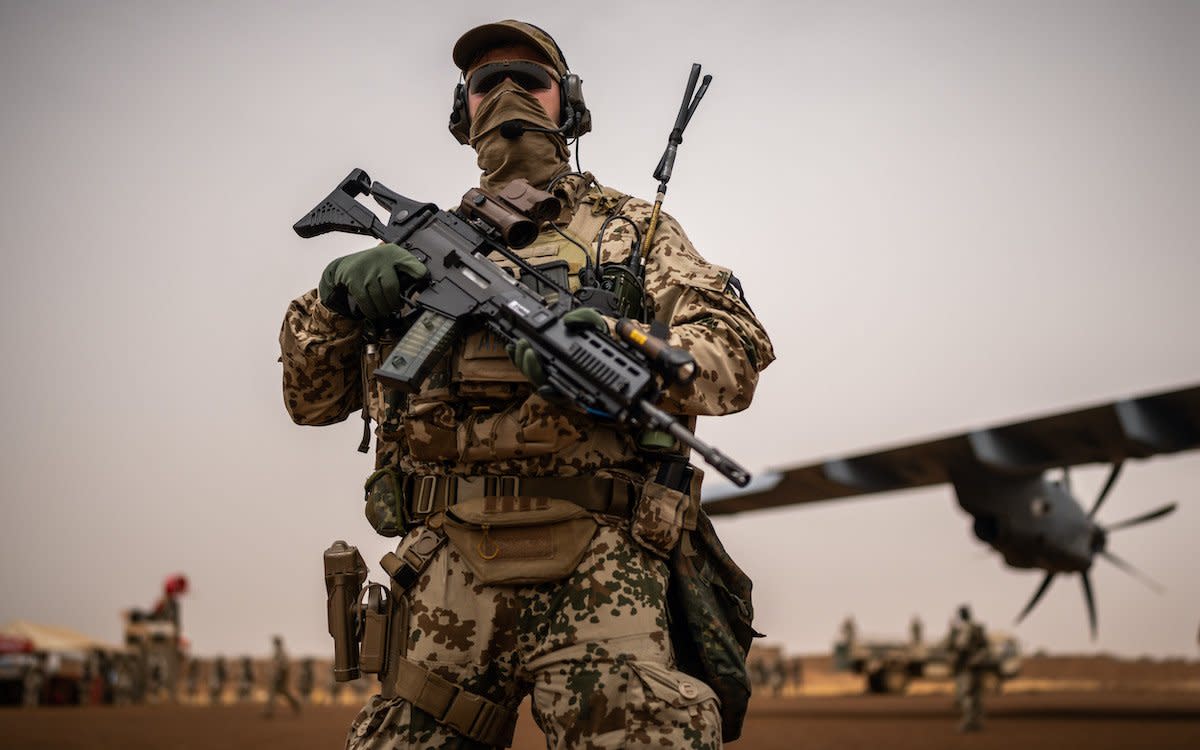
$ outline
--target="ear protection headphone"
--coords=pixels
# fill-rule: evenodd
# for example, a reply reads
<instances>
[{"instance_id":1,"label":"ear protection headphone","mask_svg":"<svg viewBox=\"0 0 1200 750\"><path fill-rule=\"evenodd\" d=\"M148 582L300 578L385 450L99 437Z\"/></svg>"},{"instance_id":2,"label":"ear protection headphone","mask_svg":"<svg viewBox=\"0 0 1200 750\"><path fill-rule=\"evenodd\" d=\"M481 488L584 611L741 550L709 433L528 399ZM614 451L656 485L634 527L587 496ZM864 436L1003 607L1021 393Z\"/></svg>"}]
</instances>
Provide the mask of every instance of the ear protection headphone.
<instances>
[{"instance_id":1,"label":"ear protection headphone","mask_svg":"<svg viewBox=\"0 0 1200 750\"><path fill-rule=\"evenodd\" d=\"M590 131L592 126L591 115L584 101L582 87L582 79L577 75L571 73L561 49L549 34L545 34L555 46L556 51L568 70L559 80L560 105L563 116L563 122L558 130L568 139L576 138ZM466 81L460 81L455 87L451 112L449 120L449 130L459 143L465 145L469 143L470 122L468 111Z\"/></svg>"}]
</instances>

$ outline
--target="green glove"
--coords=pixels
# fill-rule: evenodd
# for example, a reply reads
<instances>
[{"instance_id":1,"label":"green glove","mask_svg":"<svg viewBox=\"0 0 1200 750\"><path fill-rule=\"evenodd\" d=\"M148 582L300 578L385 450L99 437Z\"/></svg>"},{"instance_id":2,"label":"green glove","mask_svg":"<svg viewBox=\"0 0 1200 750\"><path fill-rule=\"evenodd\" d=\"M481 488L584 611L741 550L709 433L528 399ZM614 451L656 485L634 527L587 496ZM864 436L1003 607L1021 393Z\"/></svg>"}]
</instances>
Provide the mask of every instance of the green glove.
<instances>
[{"instance_id":1,"label":"green glove","mask_svg":"<svg viewBox=\"0 0 1200 750\"><path fill-rule=\"evenodd\" d=\"M540 388L546 384L546 376L537 354L528 340L522 338L507 347L508 354L516 366L532 383ZM579 307L563 315L562 321L569 330L578 331L592 328L605 335L610 332L604 317L593 307Z\"/></svg>"},{"instance_id":2,"label":"green glove","mask_svg":"<svg viewBox=\"0 0 1200 750\"><path fill-rule=\"evenodd\" d=\"M328 265L322 275L318 288L319 300L327 307L340 314L356 318L379 319L399 310L404 299L404 294L414 283L426 277L429 270L412 253L394 244L385 244L336 259Z\"/></svg>"}]
</instances>

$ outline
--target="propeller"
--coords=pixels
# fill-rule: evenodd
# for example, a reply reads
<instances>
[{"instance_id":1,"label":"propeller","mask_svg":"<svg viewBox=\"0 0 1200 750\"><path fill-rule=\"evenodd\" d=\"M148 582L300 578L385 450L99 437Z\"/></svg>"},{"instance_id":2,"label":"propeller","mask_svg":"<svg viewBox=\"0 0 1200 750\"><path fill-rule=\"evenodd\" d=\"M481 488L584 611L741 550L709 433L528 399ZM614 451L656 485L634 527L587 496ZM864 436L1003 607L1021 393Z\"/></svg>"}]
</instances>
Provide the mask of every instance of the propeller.
<instances>
[{"instance_id":1,"label":"propeller","mask_svg":"<svg viewBox=\"0 0 1200 750\"><path fill-rule=\"evenodd\" d=\"M1089 520L1094 518L1100 507L1114 485L1121 471L1123 465L1123 461L1116 461L1113 465L1105 484L1099 494L1087 516Z\"/></svg>"},{"instance_id":2,"label":"propeller","mask_svg":"<svg viewBox=\"0 0 1200 750\"><path fill-rule=\"evenodd\" d=\"M1134 526L1169 515L1177 509L1177 503L1170 503L1162 507L1142 515L1113 524L1104 527L1105 531L1109 532L1120 529L1127 528Z\"/></svg>"},{"instance_id":3,"label":"propeller","mask_svg":"<svg viewBox=\"0 0 1200 750\"><path fill-rule=\"evenodd\" d=\"M1016 623L1020 623L1032 610L1040 600L1050 586L1056 574L1053 572L1048 572L1036 592L1016 619Z\"/></svg>"},{"instance_id":4,"label":"propeller","mask_svg":"<svg viewBox=\"0 0 1200 750\"><path fill-rule=\"evenodd\" d=\"M1164 587L1129 563L1120 558L1114 554L1106 550L1102 550L1098 553L1108 561L1123 571L1142 582L1157 593L1164 593Z\"/></svg>"},{"instance_id":5,"label":"propeller","mask_svg":"<svg viewBox=\"0 0 1200 750\"><path fill-rule=\"evenodd\" d=\"M1109 525L1103 526L1093 520L1121 474L1123 461L1117 461L1112 464L1110 472L1091 509L1086 516L1092 523L1092 534L1091 553L1093 557L1099 555L1124 572L1139 580L1158 593L1162 593L1163 587L1129 563L1106 549L1108 532L1132 527L1170 515L1177 509L1177 503L1171 503L1144 514ZM1090 563L1089 568L1081 571L1080 576L1092 640L1097 637L1098 623L1094 592L1089 574ZM1056 572L1052 571L1046 573L1037 590L1016 619L1017 624L1022 622L1042 598L1055 578ZM1069 495L1071 484L1068 466L1063 466L1062 485Z\"/></svg>"},{"instance_id":6,"label":"propeller","mask_svg":"<svg viewBox=\"0 0 1200 750\"><path fill-rule=\"evenodd\" d=\"M1095 640L1097 633L1097 616L1093 591L1090 580L1089 573L1085 571L1080 573L1082 586L1088 614L1090 630L1092 640Z\"/></svg>"}]
</instances>

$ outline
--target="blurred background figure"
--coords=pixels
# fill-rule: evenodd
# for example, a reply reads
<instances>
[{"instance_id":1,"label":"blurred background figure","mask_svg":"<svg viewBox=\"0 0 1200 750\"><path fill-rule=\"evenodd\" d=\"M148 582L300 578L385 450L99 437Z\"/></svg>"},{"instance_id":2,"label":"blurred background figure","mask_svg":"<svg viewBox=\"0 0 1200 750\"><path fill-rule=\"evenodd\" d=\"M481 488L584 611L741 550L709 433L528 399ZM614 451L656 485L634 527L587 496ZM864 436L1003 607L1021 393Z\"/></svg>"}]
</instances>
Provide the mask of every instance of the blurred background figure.
<instances>
[{"instance_id":1,"label":"blurred background figure","mask_svg":"<svg viewBox=\"0 0 1200 750\"><path fill-rule=\"evenodd\" d=\"M40 704L45 680L45 654L38 653L24 672L22 683L22 705L26 707L35 707Z\"/></svg>"},{"instance_id":2,"label":"blurred background figure","mask_svg":"<svg viewBox=\"0 0 1200 750\"><path fill-rule=\"evenodd\" d=\"M312 657L308 657L301 660L299 670L297 690L300 698L303 702L307 703L311 702L315 684L314 667L314 663Z\"/></svg>"},{"instance_id":3,"label":"blurred background figure","mask_svg":"<svg viewBox=\"0 0 1200 750\"><path fill-rule=\"evenodd\" d=\"M852 649L857 639L857 629L856 622L851 614L842 621L841 628L842 639L848 648Z\"/></svg>"},{"instance_id":4,"label":"blurred background figure","mask_svg":"<svg viewBox=\"0 0 1200 750\"><path fill-rule=\"evenodd\" d=\"M923 645L923 622L919 616L914 616L910 623L910 637L911 643L915 646Z\"/></svg>"},{"instance_id":5,"label":"blurred background figure","mask_svg":"<svg viewBox=\"0 0 1200 750\"><path fill-rule=\"evenodd\" d=\"M958 617L951 624L949 639L950 647L953 653L956 695L962 714L959 732L978 732L982 727L982 694L984 674L989 654L988 642L984 627L973 620L969 606L963 604L958 611Z\"/></svg>"},{"instance_id":6,"label":"blurred background figure","mask_svg":"<svg viewBox=\"0 0 1200 750\"><path fill-rule=\"evenodd\" d=\"M289 679L290 665L289 660L283 645L283 638L277 634L273 639L273 651L270 690L264 711L264 717L269 718L273 716L276 698L280 696L289 703L294 713L298 714L300 710L300 703L292 693Z\"/></svg>"},{"instance_id":7,"label":"blurred background figure","mask_svg":"<svg viewBox=\"0 0 1200 750\"><path fill-rule=\"evenodd\" d=\"M237 693L237 698L239 702L246 702L251 699L254 685L254 672L252 660L247 656L243 656L240 661L240 672Z\"/></svg>"},{"instance_id":8,"label":"blurred background figure","mask_svg":"<svg viewBox=\"0 0 1200 750\"><path fill-rule=\"evenodd\" d=\"M219 705L222 701L227 675L227 669L225 660L222 655L217 655L210 666L209 679L208 685L209 689L210 704L215 705Z\"/></svg>"},{"instance_id":9,"label":"blurred background figure","mask_svg":"<svg viewBox=\"0 0 1200 750\"><path fill-rule=\"evenodd\" d=\"M185 693L189 701L194 702L197 698L199 687L201 663L196 659L189 659L186 671L185 686Z\"/></svg>"}]
</instances>

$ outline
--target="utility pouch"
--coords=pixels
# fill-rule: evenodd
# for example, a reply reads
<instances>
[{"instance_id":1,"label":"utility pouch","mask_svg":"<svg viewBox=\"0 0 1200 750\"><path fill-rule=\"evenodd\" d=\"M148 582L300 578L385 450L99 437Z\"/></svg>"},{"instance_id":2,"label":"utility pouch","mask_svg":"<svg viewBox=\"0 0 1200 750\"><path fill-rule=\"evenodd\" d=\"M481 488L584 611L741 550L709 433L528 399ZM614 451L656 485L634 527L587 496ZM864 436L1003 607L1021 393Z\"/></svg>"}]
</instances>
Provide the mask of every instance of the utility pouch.
<instances>
[{"instance_id":1,"label":"utility pouch","mask_svg":"<svg viewBox=\"0 0 1200 750\"><path fill-rule=\"evenodd\" d=\"M694 529L698 506L700 472L683 461L663 461L654 480L647 481L634 509L631 525L631 535L648 551L662 558L668 558L678 543L682 532L686 529Z\"/></svg>"},{"instance_id":2,"label":"utility pouch","mask_svg":"<svg viewBox=\"0 0 1200 750\"><path fill-rule=\"evenodd\" d=\"M751 691L746 661L752 638L762 636L752 628L751 580L735 563L721 544L706 514L699 511L695 529L683 533L670 558L670 577L668 587L668 610L671 640L676 652L679 669L702 680L712 688L719 698L723 742L732 742L740 735Z\"/></svg>"},{"instance_id":3,"label":"utility pouch","mask_svg":"<svg viewBox=\"0 0 1200 750\"><path fill-rule=\"evenodd\" d=\"M371 583L366 588L366 600L360 604L359 618L361 623L361 632L359 666L361 673L376 674L385 672L387 668L388 634L391 615L392 600L383 584Z\"/></svg>"},{"instance_id":4,"label":"utility pouch","mask_svg":"<svg viewBox=\"0 0 1200 750\"><path fill-rule=\"evenodd\" d=\"M385 537L394 537L401 534L405 524L402 484L398 475L393 469L385 468L372 473L365 482L365 516L376 532Z\"/></svg>"},{"instance_id":5,"label":"utility pouch","mask_svg":"<svg viewBox=\"0 0 1200 750\"><path fill-rule=\"evenodd\" d=\"M668 557L679 541L683 528L683 523L691 497L678 490L653 482L646 482L634 510L631 526L632 536L648 551L662 558Z\"/></svg>"},{"instance_id":6,"label":"utility pouch","mask_svg":"<svg viewBox=\"0 0 1200 750\"><path fill-rule=\"evenodd\" d=\"M491 585L540 583L561 580L576 569L598 528L596 520L587 510L566 500L544 497L485 496L464 501L449 508L444 515L444 532L482 584ZM430 525L438 523L431 518Z\"/></svg>"}]
</instances>

